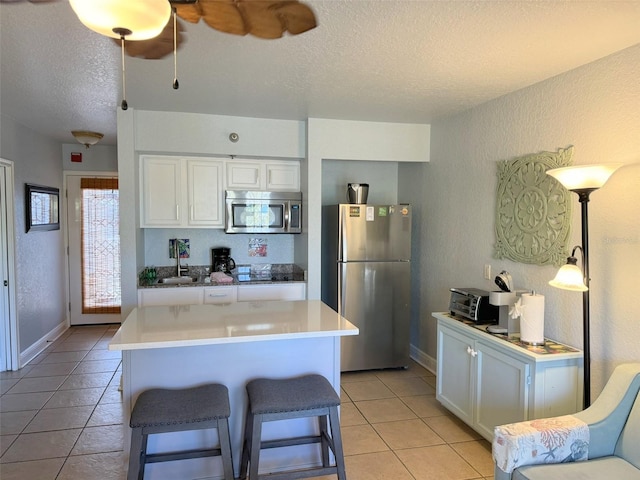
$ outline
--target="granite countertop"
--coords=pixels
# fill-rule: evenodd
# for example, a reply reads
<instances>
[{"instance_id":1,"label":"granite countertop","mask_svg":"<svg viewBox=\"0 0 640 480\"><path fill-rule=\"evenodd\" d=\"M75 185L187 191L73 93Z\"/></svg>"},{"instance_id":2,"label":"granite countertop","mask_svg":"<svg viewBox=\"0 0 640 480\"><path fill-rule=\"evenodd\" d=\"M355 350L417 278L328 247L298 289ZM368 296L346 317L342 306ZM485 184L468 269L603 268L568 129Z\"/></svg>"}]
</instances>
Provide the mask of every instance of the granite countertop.
<instances>
[{"instance_id":1,"label":"granite countertop","mask_svg":"<svg viewBox=\"0 0 640 480\"><path fill-rule=\"evenodd\" d=\"M210 268L206 266L189 266L189 272L185 275L196 279L192 282L176 284L166 283L160 283L162 279L176 276L176 267L154 267L156 274L155 278L145 278L141 271L139 277L138 288L177 288L211 286L221 286L255 284L298 283L305 283L304 272L301 268L293 264L272 264L265 265L261 264L257 267L249 265L240 265L231 272L232 282L216 282L210 280Z\"/></svg>"},{"instance_id":2,"label":"granite countertop","mask_svg":"<svg viewBox=\"0 0 640 480\"><path fill-rule=\"evenodd\" d=\"M223 305L155 306L134 308L125 320L109 344L109 350L133 350L218 344L241 343L304 338L333 337L359 334L358 328L325 304L318 300L243 302Z\"/></svg>"}]
</instances>

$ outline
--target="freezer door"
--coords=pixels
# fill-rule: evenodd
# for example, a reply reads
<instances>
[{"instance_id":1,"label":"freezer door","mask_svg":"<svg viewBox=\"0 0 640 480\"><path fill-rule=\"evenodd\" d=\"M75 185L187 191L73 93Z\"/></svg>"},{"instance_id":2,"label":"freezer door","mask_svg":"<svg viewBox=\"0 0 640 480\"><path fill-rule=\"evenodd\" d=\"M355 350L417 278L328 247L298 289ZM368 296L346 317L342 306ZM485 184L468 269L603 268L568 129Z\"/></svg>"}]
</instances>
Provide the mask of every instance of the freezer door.
<instances>
[{"instance_id":1,"label":"freezer door","mask_svg":"<svg viewBox=\"0 0 640 480\"><path fill-rule=\"evenodd\" d=\"M377 260L410 260L411 254L411 205L365 205L341 204L339 217L340 227L338 260L343 262Z\"/></svg>"},{"instance_id":2,"label":"freezer door","mask_svg":"<svg viewBox=\"0 0 640 480\"><path fill-rule=\"evenodd\" d=\"M338 301L339 313L359 328L359 336L342 337L341 364L341 371L348 371L400 367L407 366L409 361L410 285L410 262L356 262L339 264L339 297Z\"/></svg>"}]
</instances>

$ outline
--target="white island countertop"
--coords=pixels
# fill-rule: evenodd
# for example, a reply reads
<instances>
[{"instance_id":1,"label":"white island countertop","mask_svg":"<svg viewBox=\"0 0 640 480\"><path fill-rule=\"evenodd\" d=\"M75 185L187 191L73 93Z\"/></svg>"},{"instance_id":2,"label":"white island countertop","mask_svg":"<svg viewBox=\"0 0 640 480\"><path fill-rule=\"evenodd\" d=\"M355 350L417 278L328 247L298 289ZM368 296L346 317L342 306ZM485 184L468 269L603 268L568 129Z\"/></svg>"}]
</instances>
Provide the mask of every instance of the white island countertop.
<instances>
[{"instance_id":1,"label":"white island countertop","mask_svg":"<svg viewBox=\"0 0 640 480\"><path fill-rule=\"evenodd\" d=\"M109 344L109 350L133 350L267 341L356 335L360 332L357 327L319 300L304 300L302 301L283 301L241 302L223 305L200 305L137 307L127 317Z\"/></svg>"}]
</instances>

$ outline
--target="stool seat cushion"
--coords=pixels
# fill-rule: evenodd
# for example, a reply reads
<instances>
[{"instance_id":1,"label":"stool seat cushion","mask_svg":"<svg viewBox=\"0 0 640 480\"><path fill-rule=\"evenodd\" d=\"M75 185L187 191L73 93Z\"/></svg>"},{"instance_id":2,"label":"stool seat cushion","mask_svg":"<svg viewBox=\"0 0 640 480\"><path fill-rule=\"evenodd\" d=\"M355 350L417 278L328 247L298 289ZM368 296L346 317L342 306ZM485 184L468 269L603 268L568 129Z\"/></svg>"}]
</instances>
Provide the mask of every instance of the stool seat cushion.
<instances>
[{"instance_id":1,"label":"stool seat cushion","mask_svg":"<svg viewBox=\"0 0 640 480\"><path fill-rule=\"evenodd\" d=\"M332 386L326 378L320 375L312 374L300 377L284 379L270 379L260 378L250 381L246 387L250 401L250 406L252 414L259 414L300 411L331 407L340 405L340 399Z\"/></svg>"},{"instance_id":2,"label":"stool seat cushion","mask_svg":"<svg viewBox=\"0 0 640 480\"><path fill-rule=\"evenodd\" d=\"M210 384L186 389L150 389L141 393L136 402L130 418L130 427L134 428L184 424L204 422L222 418L227 418L231 415L227 387L220 384Z\"/></svg>"}]
</instances>

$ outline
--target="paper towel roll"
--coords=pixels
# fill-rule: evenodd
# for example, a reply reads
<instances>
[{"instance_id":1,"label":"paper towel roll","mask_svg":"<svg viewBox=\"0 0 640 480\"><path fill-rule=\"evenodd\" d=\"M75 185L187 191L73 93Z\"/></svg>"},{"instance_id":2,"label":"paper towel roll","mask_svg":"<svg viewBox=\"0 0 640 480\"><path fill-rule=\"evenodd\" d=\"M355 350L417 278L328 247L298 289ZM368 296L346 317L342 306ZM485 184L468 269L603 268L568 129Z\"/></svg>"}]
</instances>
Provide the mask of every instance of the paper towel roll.
<instances>
[{"instance_id":1,"label":"paper towel roll","mask_svg":"<svg viewBox=\"0 0 640 480\"><path fill-rule=\"evenodd\" d=\"M544 344L544 296L536 294L521 294L522 312L520 322L520 337L523 342L533 344Z\"/></svg>"}]
</instances>

